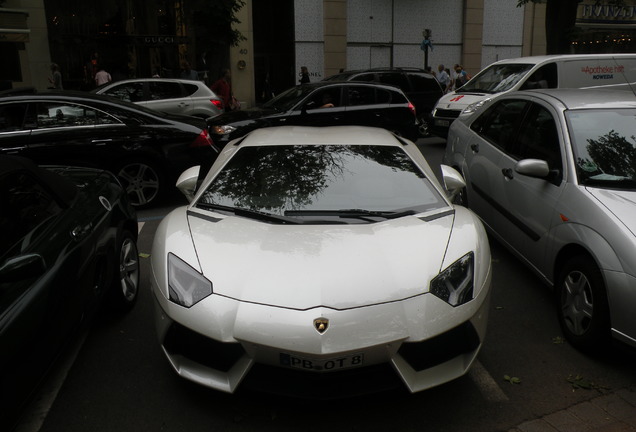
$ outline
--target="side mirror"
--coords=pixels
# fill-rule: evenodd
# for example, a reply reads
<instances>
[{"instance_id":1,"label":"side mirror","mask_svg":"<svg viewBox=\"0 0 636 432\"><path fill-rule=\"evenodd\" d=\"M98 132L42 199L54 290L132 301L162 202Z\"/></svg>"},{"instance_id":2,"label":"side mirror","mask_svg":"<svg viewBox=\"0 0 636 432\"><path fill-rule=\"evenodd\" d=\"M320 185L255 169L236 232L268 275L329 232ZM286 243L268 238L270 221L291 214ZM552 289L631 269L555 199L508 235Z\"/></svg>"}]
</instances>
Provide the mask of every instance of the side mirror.
<instances>
[{"instance_id":1,"label":"side mirror","mask_svg":"<svg viewBox=\"0 0 636 432\"><path fill-rule=\"evenodd\" d=\"M518 173L526 176L540 178L547 178L550 174L550 170L548 164L545 160L535 159L524 159L517 162L514 169Z\"/></svg>"},{"instance_id":2,"label":"side mirror","mask_svg":"<svg viewBox=\"0 0 636 432\"><path fill-rule=\"evenodd\" d=\"M441 164L440 166L442 174L442 179L445 187L448 192L448 198L452 201L466 186L465 180L459 172L455 169L447 165Z\"/></svg>"},{"instance_id":3,"label":"side mirror","mask_svg":"<svg viewBox=\"0 0 636 432\"><path fill-rule=\"evenodd\" d=\"M193 201L197 186L198 182L199 174L200 170L200 166L194 166L189 168L182 173L176 182L176 186L186 198L189 203Z\"/></svg>"},{"instance_id":4,"label":"side mirror","mask_svg":"<svg viewBox=\"0 0 636 432\"><path fill-rule=\"evenodd\" d=\"M43 257L38 254L27 254L7 259L0 267L0 283L11 282L15 282L39 276L46 271L46 266Z\"/></svg>"},{"instance_id":5,"label":"side mirror","mask_svg":"<svg viewBox=\"0 0 636 432\"><path fill-rule=\"evenodd\" d=\"M302 113L304 114L309 110L317 108L317 105L315 101L310 101L303 105Z\"/></svg>"}]
</instances>

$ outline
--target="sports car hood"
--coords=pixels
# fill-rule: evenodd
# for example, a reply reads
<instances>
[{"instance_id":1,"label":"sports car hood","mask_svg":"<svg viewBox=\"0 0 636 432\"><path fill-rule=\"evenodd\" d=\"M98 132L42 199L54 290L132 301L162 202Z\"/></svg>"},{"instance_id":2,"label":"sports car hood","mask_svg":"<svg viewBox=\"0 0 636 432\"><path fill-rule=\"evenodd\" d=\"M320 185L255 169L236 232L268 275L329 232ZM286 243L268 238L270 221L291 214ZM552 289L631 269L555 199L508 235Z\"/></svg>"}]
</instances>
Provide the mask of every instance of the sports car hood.
<instances>
[{"instance_id":1,"label":"sports car hood","mask_svg":"<svg viewBox=\"0 0 636 432\"><path fill-rule=\"evenodd\" d=\"M636 214L636 192L632 191L611 190L588 188L588 191L608 209L636 236L636 217L633 216Z\"/></svg>"},{"instance_id":2,"label":"sports car hood","mask_svg":"<svg viewBox=\"0 0 636 432\"><path fill-rule=\"evenodd\" d=\"M320 306L343 309L399 300L428 292L430 279L439 273L451 231L454 216L448 215L427 222L415 217L406 217L373 224L338 225L285 225L269 224L238 217L229 217L213 222L190 214L189 221L193 240L203 273L213 284L214 293L243 301L302 310Z\"/></svg>"}]
</instances>

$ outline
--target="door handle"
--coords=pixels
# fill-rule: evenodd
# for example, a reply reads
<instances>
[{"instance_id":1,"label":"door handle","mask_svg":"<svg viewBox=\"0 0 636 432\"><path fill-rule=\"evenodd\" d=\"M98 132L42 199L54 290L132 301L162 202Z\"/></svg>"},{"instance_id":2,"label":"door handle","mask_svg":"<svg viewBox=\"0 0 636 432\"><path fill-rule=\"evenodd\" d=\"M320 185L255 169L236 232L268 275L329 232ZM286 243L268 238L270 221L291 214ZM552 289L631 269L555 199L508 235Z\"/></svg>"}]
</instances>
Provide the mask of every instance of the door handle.
<instances>
[{"instance_id":1,"label":"door handle","mask_svg":"<svg viewBox=\"0 0 636 432\"><path fill-rule=\"evenodd\" d=\"M515 177L513 175L513 170L510 168L504 168L503 170L502 168L502 173L507 179L511 180Z\"/></svg>"},{"instance_id":2,"label":"door handle","mask_svg":"<svg viewBox=\"0 0 636 432\"><path fill-rule=\"evenodd\" d=\"M475 153L478 153L479 151L479 145L474 143L470 145L471 150Z\"/></svg>"}]
</instances>

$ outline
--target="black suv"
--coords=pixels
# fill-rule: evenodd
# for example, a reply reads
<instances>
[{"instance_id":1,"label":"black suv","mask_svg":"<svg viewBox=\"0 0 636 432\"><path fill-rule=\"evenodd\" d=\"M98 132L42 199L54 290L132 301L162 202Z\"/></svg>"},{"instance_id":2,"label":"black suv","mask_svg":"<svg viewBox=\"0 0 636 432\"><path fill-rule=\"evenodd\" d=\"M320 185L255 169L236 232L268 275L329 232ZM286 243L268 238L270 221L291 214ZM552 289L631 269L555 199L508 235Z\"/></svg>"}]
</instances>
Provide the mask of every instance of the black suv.
<instances>
[{"instance_id":1,"label":"black suv","mask_svg":"<svg viewBox=\"0 0 636 432\"><path fill-rule=\"evenodd\" d=\"M418 132L414 106L398 87L372 83L332 82L323 81L292 87L259 107L229 112L207 119L209 131L216 145L222 148L231 140L242 136L255 129L263 127L287 125L320 126L354 125L361 126L373 126L386 129L413 141L418 138Z\"/></svg>"},{"instance_id":2,"label":"black suv","mask_svg":"<svg viewBox=\"0 0 636 432\"><path fill-rule=\"evenodd\" d=\"M411 102L415 105L419 126L419 132L420 136L430 136L431 113L433 108L438 100L444 93L437 79L430 73L423 69L415 68L372 68L374 69L346 71L329 77L323 81L367 81L393 85L399 87L406 95Z\"/></svg>"}]
</instances>

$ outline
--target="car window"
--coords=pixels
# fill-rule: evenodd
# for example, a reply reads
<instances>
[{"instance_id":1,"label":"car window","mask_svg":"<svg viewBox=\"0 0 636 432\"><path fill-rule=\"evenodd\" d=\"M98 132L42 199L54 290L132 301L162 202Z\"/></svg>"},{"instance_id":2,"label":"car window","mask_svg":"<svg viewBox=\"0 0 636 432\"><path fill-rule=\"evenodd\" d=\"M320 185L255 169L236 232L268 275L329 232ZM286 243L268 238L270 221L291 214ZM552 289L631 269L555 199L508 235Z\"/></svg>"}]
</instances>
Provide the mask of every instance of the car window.
<instances>
[{"instance_id":1,"label":"car window","mask_svg":"<svg viewBox=\"0 0 636 432\"><path fill-rule=\"evenodd\" d=\"M397 72L395 73L390 72L388 73L379 73L379 82L386 84L393 85L398 87L403 90L408 91L409 85L407 78L402 74Z\"/></svg>"},{"instance_id":2,"label":"car window","mask_svg":"<svg viewBox=\"0 0 636 432\"><path fill-rule=\"evenodd\" d=\"M472 123L471 128L480 135L501 149L506 149L512 145L524 110L529 102L522 100L513 100L507 99L496 104L483 113L477 120Z\"/></svg>"},{"instance_id":3,"label":"car window","mask_svg":"<svg viewBox=\"0 0 636 432\"><path fill-rule=\"evenodd\" d=\"M199 88L196 84L184 83L182 84L185 91L185 95L188 96L192 96Z\"/></svg>"},{"instance_id":4,"label":"car window","mask_svg":"<svg viewBox=\"0 0 636 432\"><path fill-rule=\"evenodd\" d=\"M5 259L11 256L20 254L36 237L35 232L46 228L53 217L60 213L61 209L51 194L37 181L29 175L23 172L12 172L0 179L0 232L0 258Z\"/></svg>"},{"instance_id":5,"label":"car window","mask_svg":"<svg viewBox=\"0 0 636 432\"><path fill-rule=\"evenodd\" d=\"M532 104L520 128L517 141L510 154L518 160L530 158L543 160L547 161L551 170L557 170L561 173L562 167L561 154L556 123L551 113L545 108L537 104Z\"/></svg>"},{"instance_id":6,"label":"car window","mask_svg":"<svg viewBox=\"0 0 636 432\"><path fill-rule=\"evenodd\" d=\"M8 104L0 105L0 132L10 132L22 130L24 123L27 107L27 103L10 103Z\"/></svg>"},{"instance_id":7,"label":"car window","mask_svg":"<svg viewBox=\"0 0 636 432\"><path fill-rule=\"evenodd\" d=\"M113 87L104 92L104 94L109 95L128 102L138 102L143 101L143 82L133 82L119 85Z\"/></svg>"},{"instance_id":8,"label":"car window","mask_svg":"<svg viewBox=\"0 0 636 432\"><path fill-rule=\"evenodd\" d=\"M37 117L37 128L41 129L46 128L84 126L91 126L96 124L97 114L95 110L89 107L69 103L59 102L39 102L36 107Z\"/></svg>"},{"instance_id":9,"label":"car window","mask_svg":"<svg viewBox=\"0 0 636 432\"><path fill-rule=\"evenodd\" d=\"M409 73L409 77L413 88L412 90L418 92L435 92L441 95L442 91L440 86L437 80L431 75L420 73Z\"/></svg>"},{"instance_id":10,"label":"car window","mask_svg":"<svg viewBox=\"0 0 636 432\"><path fill-rule=\"evenodd\" d=\"M332 108L336 107L343 106L341 99L341 87L328 87L330 88L320 89L313 93L307 103L309 109L317 109Z\"/></svg>"},{"instance_id":11,"label":"car window","mask_svg":"<svg viewBox=\"0 0 636 432\"><path fill-rule=\"evenodd\" d=\"M180 84L176 82L149 82L149 100L153 100L172 99L183 97L183 93Z\"/></svg>"},{"instance_id":12,"label":"car window","mask_svg":"<svg viewBox=\"0 0 636 432\"><path fill-rule=\"evenodd\" d=\"M348 105L351 106L367 105L376 104L375 90L373 87L357 86L352 86L354 87L349 87L347 92L348 96Z\"/></svg>"},{"instance_id":13,"label":"car window","mask_svg":"<svg viewBox=\"0 0 636 432\"><path fill-rule=\"evenodd\" d=\"M553 62L554 63L549 63L537 69L533 74L529 76L525 83L522 85L521 90L543 88L558 88L557 64Z\"/></svg>"}]
</instances>

